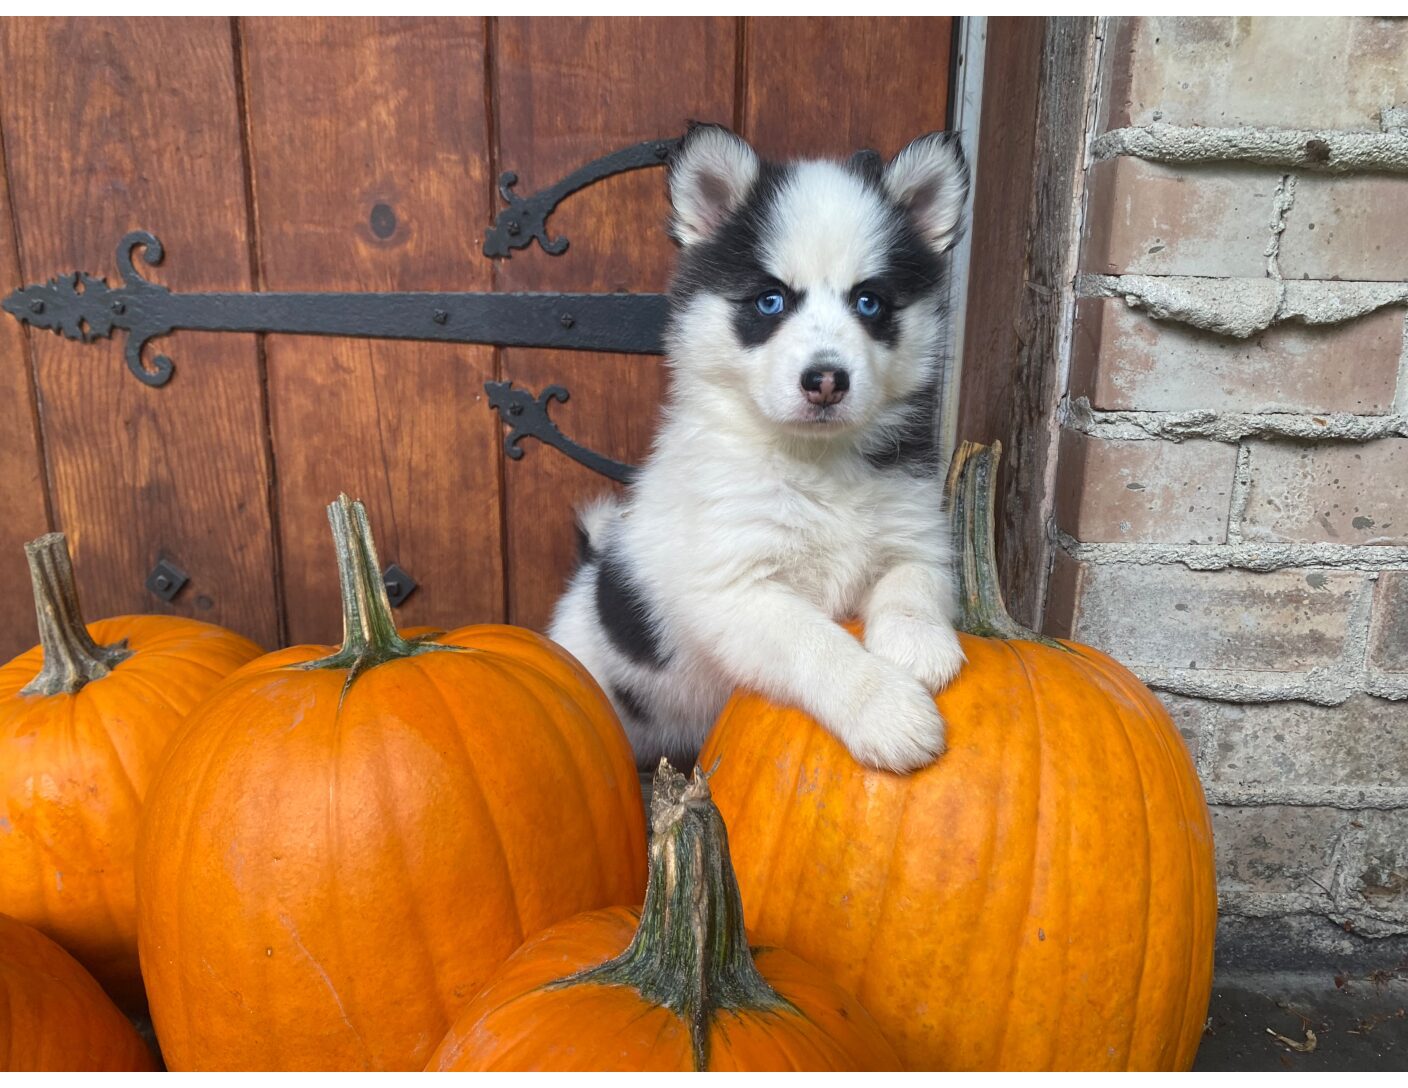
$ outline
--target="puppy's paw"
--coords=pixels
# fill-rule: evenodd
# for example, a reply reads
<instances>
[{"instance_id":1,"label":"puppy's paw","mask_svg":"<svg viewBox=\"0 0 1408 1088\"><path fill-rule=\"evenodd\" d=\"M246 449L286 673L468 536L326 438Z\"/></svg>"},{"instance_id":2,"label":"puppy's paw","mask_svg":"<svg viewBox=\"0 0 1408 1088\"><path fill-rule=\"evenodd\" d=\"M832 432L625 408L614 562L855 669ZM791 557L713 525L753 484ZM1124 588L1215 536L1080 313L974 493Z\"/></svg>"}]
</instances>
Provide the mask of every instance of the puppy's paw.
<instances>
[{"instance_id":1,"label":"puppy's paw","mask_svg":"<svg viewBox=\"0 0 1408 1088\"><path fill-rule=\"evenodd\" d=\"M945 724L930 693L916 680L893 669L886 669L887 676L863 705L857 718L844 733L843 738L852 755L861 763L882 769L902 773L926 766L943 753L945 744Z\"/></svg>"},{"instance_id":2,"label":"puppy's paw","mask_svg":"<svg viewBox=\"0 0 1408 1088\"><path fill-rule=\"evenodd\" d=\"M874 617L865 634L865 645L870 652L896 665L922 684L931 692L942 690L957 674L966 660L955 631L949 623L912 616L890 615Z\"/></svg>"}]
</instances>

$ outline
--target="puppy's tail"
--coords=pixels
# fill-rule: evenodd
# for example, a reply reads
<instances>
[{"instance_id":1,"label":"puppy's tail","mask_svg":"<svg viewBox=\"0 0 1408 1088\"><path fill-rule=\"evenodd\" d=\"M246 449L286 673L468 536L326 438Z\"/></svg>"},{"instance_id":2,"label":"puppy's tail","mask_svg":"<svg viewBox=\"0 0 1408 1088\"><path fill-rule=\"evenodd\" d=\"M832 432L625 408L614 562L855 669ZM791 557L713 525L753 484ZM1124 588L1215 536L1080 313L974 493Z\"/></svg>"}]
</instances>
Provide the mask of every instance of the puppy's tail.
<instances>
[{"instance_id":1,"label":"puppy's tail","mask_svg":"<svg viewBox=\"0 0 1408 1088\"><path fill-rule=\"evenodd\" d=\"M599 556L606 541L611 527L620 518L620 501L616 496L608 494L591 501L578 509L576 526L579 562L583 564L590 562Z\"/></svg>"}]
</instances>

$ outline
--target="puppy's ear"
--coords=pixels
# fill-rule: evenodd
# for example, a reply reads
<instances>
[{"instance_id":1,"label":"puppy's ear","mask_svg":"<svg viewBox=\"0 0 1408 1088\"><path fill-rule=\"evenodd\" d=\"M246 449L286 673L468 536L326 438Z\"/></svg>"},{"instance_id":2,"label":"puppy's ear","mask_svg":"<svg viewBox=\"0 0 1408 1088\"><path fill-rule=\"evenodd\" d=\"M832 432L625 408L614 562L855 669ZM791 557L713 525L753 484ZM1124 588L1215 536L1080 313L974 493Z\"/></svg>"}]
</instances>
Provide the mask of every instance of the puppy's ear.
<instances>
[{"instance_id":1,"label":"puppy's ear","mask_svg":"<svg viewBox=\"0 0 1408 1088\"><path fill-rule=\"evenodd\" d=\"M689 129L671 158L669 168L669 189L674 212L670 233L682 244L687 246L708 239L742 203L758 174L760 161L752 148L741 138L721 126L691 122Z\"/></svg>"},{"instance_id":2,"label":"puppy's ear","mask_svg":"<svg viewBox=\"0 0 1408 1088\"><path fill-rule=\"evenodd\" d=\"M905 210L935 253L942 253L952 246L961 233L961 220L969 186L969 173L956 134L940 132L919 137L902 150L885 170L884 182L886 190Z\"/></svg>"}]
</instances>

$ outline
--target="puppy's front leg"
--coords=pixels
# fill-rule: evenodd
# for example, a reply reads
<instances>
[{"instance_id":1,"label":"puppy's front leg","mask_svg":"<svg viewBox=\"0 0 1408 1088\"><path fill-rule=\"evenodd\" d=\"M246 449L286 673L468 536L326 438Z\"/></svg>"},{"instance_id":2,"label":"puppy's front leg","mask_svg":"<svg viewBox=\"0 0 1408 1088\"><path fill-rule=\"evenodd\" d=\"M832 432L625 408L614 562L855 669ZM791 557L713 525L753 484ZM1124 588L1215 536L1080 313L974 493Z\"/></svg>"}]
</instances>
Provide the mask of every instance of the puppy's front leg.
<instances>
[{"instance_id":1,"label":"puppy's front leg","mask_svg":"<svg viewBox=\"0 0 1408 1088\"><path fill-rule=\"evenodd\" d=\"M966 660L953 626L954 604L952 580L943 567L910 560L894 565L874 585L863 609L866 647L873 653L899 666L932 692L939 691L953 679Z\"/></svg>"},{"instance_id":2,"label":"puppy's front leg","mask_svg":"<svg viewBox=\"0 0 1408 1088\"><path fill-rule=\"evenodd\" d=\"M907 771L927 764L944 750L944 723L927 688L900 667L869 652L820 609L780 583L765 580L719 590L689 609L691 633L736 683L753 688L772 699L801 707L837 736L861 763L895 771Z\"/></svg>"}]
</instances>

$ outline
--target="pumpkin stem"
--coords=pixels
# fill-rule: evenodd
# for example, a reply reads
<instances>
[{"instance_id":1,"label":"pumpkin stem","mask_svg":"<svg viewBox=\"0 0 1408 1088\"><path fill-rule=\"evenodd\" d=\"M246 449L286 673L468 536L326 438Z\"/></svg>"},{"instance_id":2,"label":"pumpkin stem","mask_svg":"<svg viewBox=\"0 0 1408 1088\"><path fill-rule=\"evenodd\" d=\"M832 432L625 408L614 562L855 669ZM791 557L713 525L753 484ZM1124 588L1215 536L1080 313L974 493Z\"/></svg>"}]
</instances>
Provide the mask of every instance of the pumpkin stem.
<instances>
[{"instance_id":1,"label":"pumpkin stem","mask_svg":"<svg viewBox=\"0 0 1408 1088\"><path fill-rule=\"evenodd\" d=\"M586 983L629 986L651 1002L671 1009L690 1026L696 1071L708 1069L708 1032L717 1010L796 1010L768 984L756 967L747 941L740 893L728 851L726 827L710 795L706 774L697 767L690 781L662 759L655 775L651 805L652 831L647 889L638 927L630 946L617 958L551 984L555 987Z\"/></svg>"},{"instance_id":2,"label":"pumpkin stem","mask_svg":"<svg viewBox=\"0 0 1408 1088\"><path fill-rule=\"evenodd\" d=\"M342 646L330 656L304 664L303 668L349 669L348 686L363 671L389 660L411 656L441 647L403 639L396 630L364 504L343 494L327 508L337 558L341 590L344 630Z\"/></svg>"},{"instance_id":3,"label":"pumpkin stem","mask_svg":"<svg viewBox=\"0 0 1408 1088\"><path fill-rule=\"evenodd\" d=\"M124 640L109 646L100 646L91 637L82 618L71 559L64 534L55 532L26 543L25 550L29 566L43 658L41 670L19 694L48 696L79 691L86 683L106 676L115 665L132 655Z\"/></svg>"},{"instance_id":4,"label":"pumpkin stem","mask_svg":"<svg viewBox=\"0 0 1408 1088\"><path fill-rule=\"evenodd\" d=\"M979 637L1030 641L1065 650L1065 645L1019 624L1007 611L998 578L995 551L994 508L1002 443L994 442L991 446L965 441L960 444L951 462L947 481L955 554L958 558L959 630Z\"/></svg>"}]
</instances>

